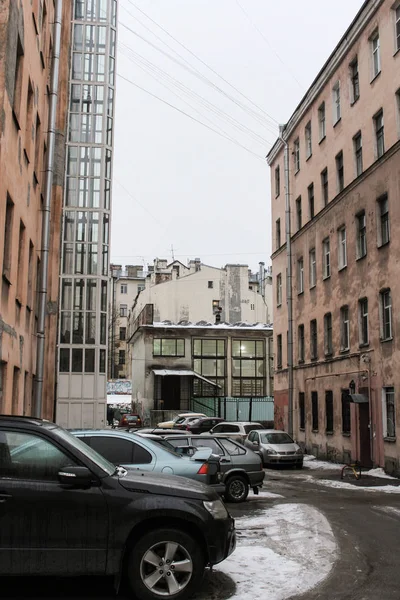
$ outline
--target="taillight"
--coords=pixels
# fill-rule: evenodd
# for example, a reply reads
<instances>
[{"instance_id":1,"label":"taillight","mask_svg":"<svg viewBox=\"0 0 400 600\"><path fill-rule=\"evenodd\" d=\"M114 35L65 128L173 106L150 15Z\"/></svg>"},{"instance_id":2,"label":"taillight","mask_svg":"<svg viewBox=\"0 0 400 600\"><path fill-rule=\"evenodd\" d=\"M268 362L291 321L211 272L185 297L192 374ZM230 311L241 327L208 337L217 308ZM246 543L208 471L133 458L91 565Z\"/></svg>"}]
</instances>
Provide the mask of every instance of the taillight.
<instances>
[{"instance_id":1,"label":"taillight","mask_svg":"<svg viewBox=\"0 0 400 600\"><path fill-rule=\"evenodd\" d=\"M190 426L186 426L186 430L189 431L190 431Z\"/></svg>"},{"instance_id":2,"label":"taillight","mask_svg":"<svg viewBox=\"0 0 400 600\"><path fill-rule=\"evenodd\" d=\"M209 467L208 463L204 463L200 468L198 471L198 474L203 475L209 474L208 473L209 471Z\"/></svg>"}]
</instances>

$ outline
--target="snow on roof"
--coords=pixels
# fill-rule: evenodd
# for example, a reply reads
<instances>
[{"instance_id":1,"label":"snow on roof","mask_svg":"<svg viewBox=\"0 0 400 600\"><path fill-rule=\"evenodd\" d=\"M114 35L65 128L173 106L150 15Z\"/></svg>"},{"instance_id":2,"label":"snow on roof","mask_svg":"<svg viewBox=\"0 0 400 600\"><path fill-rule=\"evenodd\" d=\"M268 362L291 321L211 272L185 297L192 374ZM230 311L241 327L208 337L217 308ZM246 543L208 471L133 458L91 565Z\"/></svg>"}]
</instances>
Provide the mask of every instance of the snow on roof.
<instances>
[{"instance_id":1,"label":"snow on roof","mask_svg":"<svg viewBox=\"0 0 400 600\"><path fill-rule=\"evenodd\" d=\"M273 324L255 323L253 324L245 322L238 322L233 324L225 322L222 322L218 324L212 323L205 321L201 321L194 323L187 321L181 321L178 323L174 323L168 320L159 322L155 322L151 325L146 325L146 327L161 328L177 328L220 329L225 329L256 330L273 331Z\"/></svg>"}]
</instances>

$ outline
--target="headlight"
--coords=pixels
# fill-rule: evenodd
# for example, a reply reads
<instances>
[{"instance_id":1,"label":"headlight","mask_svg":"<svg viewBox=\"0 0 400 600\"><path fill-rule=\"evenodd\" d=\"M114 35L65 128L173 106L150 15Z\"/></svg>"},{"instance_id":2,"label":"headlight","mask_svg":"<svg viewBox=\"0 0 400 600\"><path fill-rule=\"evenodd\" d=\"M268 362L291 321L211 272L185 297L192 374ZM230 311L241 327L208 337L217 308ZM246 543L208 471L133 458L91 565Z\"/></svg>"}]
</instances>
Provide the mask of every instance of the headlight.
<instances>
[{"instance_id":1,"label":"headlight","mask_svg":"<svg viewBox=\"0 0 400 600\"><path fill-rule=\"evenodd\" d=\"M296 454L303 454L303 452L301 448L299 448L296 450Z\"/></svg>"},{"instance_id":2,"label":"headlight","mask_svg":"<svg viewBox=\"0 0 400 600\"><path fill-rule=\"evenodd\" d=\"M266 449L266 453L269 454L274 455L278 453L275 450L271 449Z\"/></svg>"},{"instance_id":3,"label":"headlight","mask_svg":"<svg viewBox=\"0 0 400 600\"><path fill-rule=\"evenodd\" d=\"M203 504L206 510L216 519L225 519L229 516L224 504L221 500L216 500L211 502L203 501Z\"/></svg>"}]
</instances>

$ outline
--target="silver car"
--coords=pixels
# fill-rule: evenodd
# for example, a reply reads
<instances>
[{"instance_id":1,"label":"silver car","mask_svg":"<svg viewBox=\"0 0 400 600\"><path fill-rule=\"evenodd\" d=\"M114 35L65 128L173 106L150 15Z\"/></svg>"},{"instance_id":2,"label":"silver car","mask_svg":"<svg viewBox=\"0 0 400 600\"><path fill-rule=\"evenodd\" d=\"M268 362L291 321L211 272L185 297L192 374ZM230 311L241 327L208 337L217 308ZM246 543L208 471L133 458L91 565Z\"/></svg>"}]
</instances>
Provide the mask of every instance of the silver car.
<instances>
[{"instance_id":1,"label":"silver car","mask_svg":"<svg viewBox=\"0 0 400 600\"><path fill-rule=\"evenodd\" d=\"M243 444L249 433L254 430L262 429L262 425L257 422L246 422L226 422L220 423L216 425L207 433L203 433L200 435L214 435L221 434L242 444Z\"/></svg>"},{"instance_id":2,"label":"silver car","mask_svg":"<svg viewBox=\"0 0 400 600\"><path fill-rule=\"evenodd\" d=\"M303 468L303 451L286 432L277 430L270 430L263 429L250 432L245 442L245 446L250 448L261 456L264 466L275 465L292 465L299 469Z\"/></svg>"}]
</instances>

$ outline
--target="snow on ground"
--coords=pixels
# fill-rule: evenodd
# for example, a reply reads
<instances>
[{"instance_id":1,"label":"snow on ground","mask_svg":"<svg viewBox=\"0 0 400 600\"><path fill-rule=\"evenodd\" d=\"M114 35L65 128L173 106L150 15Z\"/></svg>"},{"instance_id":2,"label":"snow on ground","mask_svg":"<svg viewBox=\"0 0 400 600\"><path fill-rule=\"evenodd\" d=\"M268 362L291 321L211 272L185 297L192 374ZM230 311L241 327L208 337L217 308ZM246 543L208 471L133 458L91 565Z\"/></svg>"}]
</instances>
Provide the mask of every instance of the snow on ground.
<instances>
[{"instance_id":1,"label":"snow on ground","mask_svg":"<svg viewBox=\"0 0 400 600\"><path fill-rule=\"evenodd\" d=\"M382 478L391 479L396 479L396 478L389 475L382 469L384 468L373 468L368 471L362 472L362 476L366 475L371 476Z\"/></svg>"},{"instance_id":2,"label":"snow on ground","mask_svg":"<svg viewBox=\"0 0 400 600\"><path fill-rule=\"evenodd\" d=\"M215 569L231 577L236 584L236 593L229 600L253 600L258 597L267 600L283 600L297 594L302 594L314 587L328 576L337 557L337 546L329 523L323 514L313 507L302 504L280 504L264 511L261 516L237 518L236 523L238 534L237 548L234 553Z\"/></svg>"},{"instance_id":3,"label":"snow on ground","mask_svg":"<svg viewBox=\"0 0 400 600\"><path fill-rule=\"evenodd\" d=\"M248 497L248 501L251 500L257 500L257 499L261 500L265 500L266 498L273 499L283 498L285 496L283 496L279 494L262 490L260 490L258 495L254 494L250 494Z\"/></svg>"},{"instance_id":4,"label":"snow on ground","mask_svg":"<svg viewBox=\"0 0 400 600\"><path fill-rule=\"evenodd\" d=\"M317 460L314 455L304 455L304 465L306 469L315 470L319 469L324 470L329 470L342 469L344 465L339 463L332 463L330 462Z\"/></svg>"},{"instance_id":5,"label":"snow on ground","mask_svg":"<svg viewBox=\"0 0 400 600\"><path fill-rule=\"evenodd\" d=\"M382 512L384 512L390 515L394 515L400 517L400 509L398 508L393 507L389 506L374 506L373 508Z\"/></svg>"},{"instance_id":6,"label":"snow on ground","mask_svg":"<svg viewBox=\"0 0 400 600\"><path fill-rule=\"evenodd\" d=\"M380 492L390 494L400 494L400 486L387 485L385 486L368 486L356 485L342 481L335 481L320 479L322 480L314 479L315 483L328 487L339 489L351 490L356 491L363 491Z\"/></svg>"}]
</instances>

